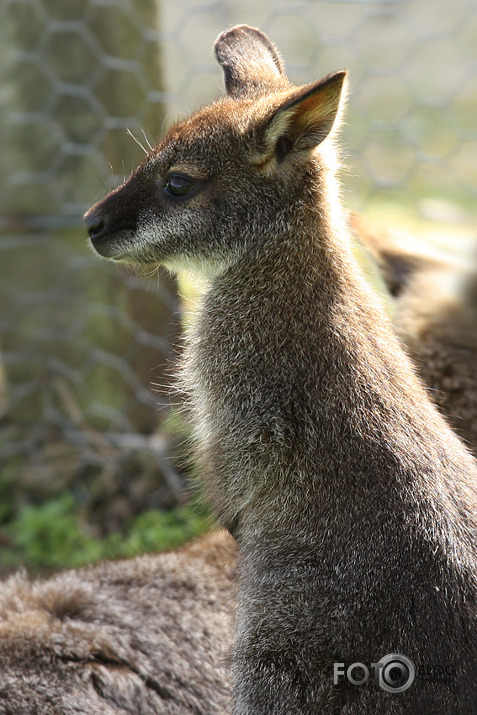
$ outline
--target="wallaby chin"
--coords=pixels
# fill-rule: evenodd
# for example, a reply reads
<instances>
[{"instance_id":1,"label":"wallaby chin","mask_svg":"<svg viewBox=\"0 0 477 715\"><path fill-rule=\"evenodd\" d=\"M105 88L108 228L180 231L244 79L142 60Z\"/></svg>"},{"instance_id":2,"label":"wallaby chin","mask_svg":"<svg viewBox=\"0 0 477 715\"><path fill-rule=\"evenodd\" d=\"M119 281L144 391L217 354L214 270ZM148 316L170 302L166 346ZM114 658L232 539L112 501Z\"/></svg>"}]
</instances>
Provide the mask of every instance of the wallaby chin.
<instances>
[{"instance_id":1,"label":"wallaby chin","mask_svg":"<svg viewBox=\"0 0 477 715\"><path fill-rule=\"evenodd\" d=\"M94 246L117 242L122 230L134 233L126 251L137 260L196 269L212 277L187 338L182 380L190 394L197 439L197 459L218 518L234 533L240 548L240 584L232 659L235 715L342 713L465 715L477 712L477 466L436 410L392 330L379 300L368 286L353 255L342 215L334 172L333 140L341 116L346 73L340 71L304 88L291 86L274 45L258 30L241 25L219 35L215 53L224 70L227 96L174 127L124 184L89 211L85 219ZM373 677L355 678L347 666L358 663ZM436 681L435 672L446 672L446 678Z\"/></svg>"}]
</instances>

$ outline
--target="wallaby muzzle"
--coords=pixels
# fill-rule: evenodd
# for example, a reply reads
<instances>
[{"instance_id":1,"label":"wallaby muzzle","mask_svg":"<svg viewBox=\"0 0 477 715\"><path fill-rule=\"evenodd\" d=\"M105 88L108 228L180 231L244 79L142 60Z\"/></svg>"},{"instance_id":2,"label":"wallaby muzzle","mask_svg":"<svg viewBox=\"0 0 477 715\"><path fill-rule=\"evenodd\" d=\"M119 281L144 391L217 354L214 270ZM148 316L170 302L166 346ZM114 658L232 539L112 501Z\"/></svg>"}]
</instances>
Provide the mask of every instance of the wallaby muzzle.
<instances>
[{"instance_id":1,"label":"wallaby muzzle","mask_svg":"<svg viewBox=\"0 0 477 715\"><path fill-rule=\"evenodd\" d=\"M93 247L102 257L117 259L121 258L124 253L125 244L130 245L137 230L137 224L141 202L137 176L133 175L130 179L94 205L84 216L85 225Z\"/></svg>"}]
</instances>

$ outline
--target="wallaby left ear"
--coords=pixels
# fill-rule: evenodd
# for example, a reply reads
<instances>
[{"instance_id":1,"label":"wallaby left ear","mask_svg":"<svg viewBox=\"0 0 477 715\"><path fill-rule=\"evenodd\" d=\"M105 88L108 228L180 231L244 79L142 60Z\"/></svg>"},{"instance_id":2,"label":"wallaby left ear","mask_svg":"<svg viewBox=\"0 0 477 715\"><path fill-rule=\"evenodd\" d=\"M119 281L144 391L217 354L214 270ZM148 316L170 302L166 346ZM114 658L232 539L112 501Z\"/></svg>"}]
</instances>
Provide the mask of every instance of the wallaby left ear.
<instances>
[{"instance_id":1,"label":"wallaby left ear","mask_svg":"<svg viewBox=\"0 0 477 715\"><path fill-rule=\"evenodd\" d=\"M217 39L214 46L217 59L223 70L227 94L234 98L251 98L277 91L283 90L289 86L281 58L276 48L266 35L258 29L245 25L238 25L221 33Z\"/></svg>"},{"instance_id":2,"label":"wallaby left ear","mask_svg":"<svg viewBox=\"0 0 477 715\"><path fill-rule=\"evenodd\" d=\"M282 159L288 152L297 151L312 150L322 142L330 133L339 114L347 75L347 71L338 71L313 84L293 90L285 101L274 111L265 128L265 138L266 154L276 153L278 160Z\"/></svg>"}]
</instances>

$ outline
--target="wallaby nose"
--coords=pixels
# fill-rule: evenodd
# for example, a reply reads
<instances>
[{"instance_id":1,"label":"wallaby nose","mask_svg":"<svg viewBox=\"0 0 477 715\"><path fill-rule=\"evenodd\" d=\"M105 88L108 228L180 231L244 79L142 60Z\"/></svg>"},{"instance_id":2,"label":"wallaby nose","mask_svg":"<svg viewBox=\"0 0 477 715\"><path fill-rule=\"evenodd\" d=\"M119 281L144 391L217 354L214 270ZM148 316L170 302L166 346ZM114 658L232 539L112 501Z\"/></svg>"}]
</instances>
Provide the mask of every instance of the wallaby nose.
<instances>
[{"instance_id":1,"label":"wallaby nose","mask_svg":"<svg viewBox=\"0 0 477 715\"><path fill-rule=\"evenodd\" d=\"M86 229L91 240L99 240L107 234L107 221L105 217L93 211L89 211L85 214L84 218Z\"/></svg>"}]
</instances>

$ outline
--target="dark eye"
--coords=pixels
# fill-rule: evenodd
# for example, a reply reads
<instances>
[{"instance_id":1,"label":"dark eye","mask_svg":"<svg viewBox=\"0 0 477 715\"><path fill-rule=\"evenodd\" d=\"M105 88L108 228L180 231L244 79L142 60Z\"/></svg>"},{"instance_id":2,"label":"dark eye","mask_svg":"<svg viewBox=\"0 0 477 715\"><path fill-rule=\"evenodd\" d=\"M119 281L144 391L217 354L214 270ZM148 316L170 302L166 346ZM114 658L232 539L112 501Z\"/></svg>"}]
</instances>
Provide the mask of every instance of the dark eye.
<instances>
[{"instance_id":1,"label":"dark eye","mask_svg":"<svg viewBox=\"0 0 477 715\"><path fill-rule=\"evenodd\" d=\"M186 177L179 175L173 174L168 176L163 185L163 189L166 194L173 198L183 197L189 194L194 187L195 183L194 181Z\"/></svg>"}]
</instances>

